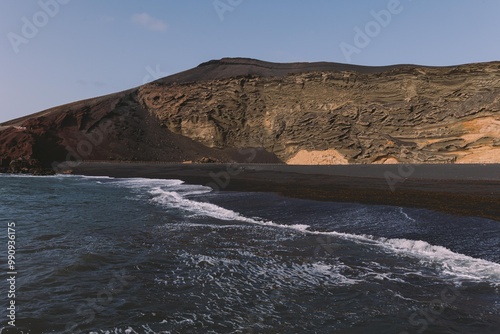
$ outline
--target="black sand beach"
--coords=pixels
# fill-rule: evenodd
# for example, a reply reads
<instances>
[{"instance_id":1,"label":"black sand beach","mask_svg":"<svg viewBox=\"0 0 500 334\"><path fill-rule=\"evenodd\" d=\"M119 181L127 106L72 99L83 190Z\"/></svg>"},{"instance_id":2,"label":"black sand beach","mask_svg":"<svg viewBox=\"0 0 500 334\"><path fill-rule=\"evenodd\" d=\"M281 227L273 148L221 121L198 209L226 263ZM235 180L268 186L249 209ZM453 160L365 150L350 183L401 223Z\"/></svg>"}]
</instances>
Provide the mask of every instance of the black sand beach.
<instances>
[{"instance_id":1,"label":"black sand beach","mask_svg":"<svg viewBox=\"0 0 500 334\"><path fill-rule=\"evenodd\" d=\"M188 164L104 162L82 162L71 169L71 173L92 176L107 176L124 178L133 177L168 179L180 179L188 183L207 185L217 190L234 191L273 192L289 197L318 200L426 208L461 215L483 217L500 221L500 165L370 165L326 166L297 166L262 164Z\"/></svg>"}]
</instances>

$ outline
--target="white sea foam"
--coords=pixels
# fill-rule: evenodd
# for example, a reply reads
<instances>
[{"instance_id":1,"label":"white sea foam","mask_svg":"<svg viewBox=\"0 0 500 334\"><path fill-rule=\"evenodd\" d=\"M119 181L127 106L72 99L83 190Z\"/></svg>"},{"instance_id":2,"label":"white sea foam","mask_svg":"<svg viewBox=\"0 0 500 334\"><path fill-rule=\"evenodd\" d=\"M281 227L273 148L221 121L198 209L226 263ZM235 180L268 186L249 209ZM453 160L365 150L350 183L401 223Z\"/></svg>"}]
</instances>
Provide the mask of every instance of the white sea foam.
<instances>
[{"instance_id":1,"label":"white sea foam","mask_svg":"<svg viewBox=\"0 0 500 334\"><path fill-rule=\"evenodd\" d=\"M134 178L128 179L116 179L116 184L120 186L136 189L151 189L151 187L155 187L159 186L164 187L169 187L181 185L185 182L181 180L171 179L156 179Z\"/></svg>"},{"instance_id":2,"label":"white sea foam","mask_svg":"<svg viewBox=\"0 0 500 334\"><path fill-rule=\"evenodd\" d=\"M387 251L401 255L416 258L424 265L430 265L440 269L442 274L461 280L487 281L495 285L500 286L500 264L481 259L474 258L469 256L454 252L444 247L432 245L424 241L419 240L397 239L392 239L376 237L369 235L359 235L335 232L318 232L310 231L309 233L315 234L336 236L346 240L350 240L380 247Z\"/></svg>"},{"instance_id":3,"label":"white sea foam","mask_svg":"<svg viewBox=\"0 0 500 334\"><path fill-rule=\"evenodd\" d=\"M121 182L131 187L146 187L152 196L151 201L166 207L184 210L196 215L206 216L225 221L236 221L263 226L291 229L301 233L333 236L358 243L379 247L388 252L402 256L406 256L418 259L423 264L438 268L444 276L449 276L461 280L487 281L500 287L500 264L481 259L477 259L472 257L454 252L444 247L432 245L424 241L401 239L390 239L365 235L335 232L324 232L310 231L308 225L284 225L254 217L254 218L247 217L239 213L208 202L201 202L185 197L194 194L203 194L210 191L208 187L183 185L181 180L154 180L134 179ZM183 193L184 186L186 191Z\"/></svg>"},{"instance_id":4,"label":"white sea foam","mask_svg":"<svg viewBox=\"0 0 500 334\"><path fill-rule=\"evenodd\" d=\"M43 176L33 176L36 177L45 177L49 178L66 179L73 179L94 180L92 179L98 180L111 179L115 179L114 177L106 176L89 176L83 175L65 174L55 174L57 175Z\"/></svg>"},{"instance_id":5,"label":"white sea foam","mask_svg":"<svg viewBox=\"0 0 500 334\"><path fill-rule=\"evenodd\" d=\"M252 218L246 217L236 212L208 202L200 202L186 198L178 192L164 190L159 187L157 187L150 191L150 194L154 196L152 201L170 208L174 208L181 209L196 215L205 216L225 221L238 221L256 225L277 227L298 230L296 231L306 232L310 225L296 224L298 225L283 225L257 218Z\"/></svg>"},{"instance_id":6,"label":"white sea foam","mask_svg":"<svg viewBox=\"0 0 500 334\"><path fill-rule=\"evenodd\" d=\"M304 231L310 226L307 225L283 225L277 224L271 221L266 221L259 218L252 218L246 217L236 212L208 202L201 202L186 198L185 195L181 195L179 192L166 190L160 187L156 187L149 191L149 192L153 197L151 201L165 206L169 208L174 208L181 209L194 214L202 216L206 216L225 221L236 221L265 226L270 226L294 229ZM187 192L187 194L191 194L194 192Z\"/></svg>"},{"instance_id":7,"label":"white sea foam","mask_svg":"<svg viewBox=\"0 0 500 334\"><path fill-rule=\"evenodd\" d=\"M182 222L174 224L169 224L158 227L159 229L164 230L172 231L181 230L185 230L193 228L206 228L214 230L219 229L241 229L243 225L235 223L236 224L229 224L219 225L211 224L193 223L185 222Z\"/></svg>"},{"instance_id":8,"label":"white sea foam","mask_svg":"<svg viewBox=\"0 0 500 334\"><path fill-rule=\"evenodd\" d=\"M213 256L194 254L183 252L179 254L184 260L185 265L192 268L197 267L210 268L210 276L215 275L220 278L213 282L224 290L232 292L224 298L230 300L239 299L238 295L242 288L238 284L238 280L234 280L231 275L227 276L218 275L222 272L239 272L244 266L246 283L251 285L260 286L263 277L268 277L266 281L271 282L275 289L290 285L308 287L329 284L336 286L341 285L356 285L360 280L349 278L341 273L347 268L343 263L331 264L314 263L308 264L286 264L274 258L255 254L250 252L238 252L242 258L235 259L222 256ZM173 284L174 286L201 285L207 282L207 278L211 278L206 271L181 274L166 274L176 276L165 279L159 278L155 281L160 284Z\"/></svg>"},{"instance_id":9,"label":"white sea foam","mask_svg":"<svg viewBox=\"0 0 500 334\"><path fill-rule=\"evenodd\" d=\"M105 176L93 176L79 175L75 175L75 177L78 177L84 179L114 179L113 177Z\"/></svg>"},{"instance_id":10,"label":"white sea foam","mask_svg":"<svg viewBox=\"0 0 500 334\"><path fill-rule=\"evenodd\" d=\"M444 273L464 279L472 279L487 280L500 286L500 264L495 263L481 259L477 259L472 257L454 252L444 247L432 245L423 241L416 241L404 239L389 239L381 238L377 240L380 245L392 251L401 254L420 257L422 263L429 262L439 265Z\"/></svg>"},{"instance_id":11,"label":"white sea foam","mask_svg":"<svg viewBox=\"0 0 500 334\"><path fill-rule=\"evenodd\" d=\"M412 218L406 213L405 213L403 208L400 208L400 213L407 219L413 222L417 221L416 220Z\"/></svg>"}]
</instances>

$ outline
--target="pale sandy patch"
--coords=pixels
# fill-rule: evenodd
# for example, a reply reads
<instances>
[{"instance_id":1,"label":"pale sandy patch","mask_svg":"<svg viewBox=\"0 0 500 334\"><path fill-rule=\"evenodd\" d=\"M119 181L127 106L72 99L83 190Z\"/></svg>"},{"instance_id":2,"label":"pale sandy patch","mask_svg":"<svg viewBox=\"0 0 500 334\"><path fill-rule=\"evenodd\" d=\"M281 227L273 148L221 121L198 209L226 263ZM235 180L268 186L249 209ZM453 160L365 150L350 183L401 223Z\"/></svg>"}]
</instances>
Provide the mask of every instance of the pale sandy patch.
<instances>
[{"instance_id":1,"label":"pale sandy patch","mask_svg":"<svg viewBox=\"0 0 500 334\"><path fill-rule=\"evenodd\" d=\"M485 117L476 119L462 123L462 127L467 131L469 135L471 134L475 134L479 135L492 137L496 138L500 138L500 118L496 117Z\"/></svg>"},{"instance_id":2,"label":"pale sandy patch","mask_svg":"<svg viewBox=\"0 0 500 334\"><path fill-rule=\"evenodd\" d=\"M457 157L456 163L460 164L461 163L465 164L466 163L500 163L500 148L484 147L479 149L475 149L471 151L459 153Z\"/></svg>"},{"instance_id":3,"label":"pale sandy patch","mask_svg":"<svg viewBox=\"0 0 500 334\"><path fill-rule=\"evenodd\" d=\"M469 134L463 135L459 138L464 139L466 143L471 143L476 141L484 137L485 137L485 135L480 133L473 133Z\"/></svg>"},{"instance_id":4,"label":"pale sandy patch","mask_svg":"<svg viewBox=\"0 0 500 334\"><path fill-rule=\"evenodd\" d=\"M463 139L468 143L473 143L481 138L488 137L493 139L500 138L500 118L496 117L482 117L484 118L475 119L462 123L462 128L469 132L461 137ZM500 163L500 148L493 147L489 145L485 145L481 147L473 148L467 151L455 152L457 158L456 163Z\"/></svg>"},{"instance_id":5,"label":"pale sandy patch","mask_svg":"<svg viewBox=\"0 0 500 334\"><path fill-rule=\"evenodd\" d=\"M401 163L396 159L397 158L391 157L387 159L382 163L385 164L397 164Z\"/></svg>"},{"instance_id":6,"label":"pale sandy patch","mask_svg":"<svg viewBox=\"0 0 500 334\"><path fill-rule=\"evenodd\" d=\"M400 164L400 163L395 157L389 156L390 157L385 157L379 158L372 163L374 164Z\"/></svg>"},{"instance_id":7,"label":"pale sandy patch","mask_svg":"<svg viewBox=\"0 0 500 334\"><path fill-rule=\"evenodd\" d=\"M292 165L342 165L349 164L348 160L340 153L337 150L331 149L327 150L321 151L314 151L300 150L297 154L287 161L287 164Z\"/></svg>"}]
</instances>

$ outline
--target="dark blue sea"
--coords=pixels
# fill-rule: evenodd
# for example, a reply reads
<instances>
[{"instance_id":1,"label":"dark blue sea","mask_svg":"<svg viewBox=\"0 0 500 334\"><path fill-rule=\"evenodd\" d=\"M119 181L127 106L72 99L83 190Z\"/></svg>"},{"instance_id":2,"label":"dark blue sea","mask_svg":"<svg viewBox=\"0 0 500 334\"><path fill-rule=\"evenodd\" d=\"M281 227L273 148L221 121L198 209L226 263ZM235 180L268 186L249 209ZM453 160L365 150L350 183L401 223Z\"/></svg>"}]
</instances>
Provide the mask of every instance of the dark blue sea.
<instances>
[{"instance_id":1,"label":"dark blue sea","mask_svg":"<svg viewBox=\"0 0 500 334\"><path fill-rule=\"evenodd\" d=\"M481 218L456 216L423 209L290 199L271 193L215 192L202 185L189 185L177 180L123 179L71 176L34 177L1 175L0 180L0 200L1 333L126 333L433 333L500 333L500 222ZM15 263L9 268L7 255L15 253ZM15 304L15 323L8 307L13 300ZM15 249L8 250L9 241L15 241Z\"/></svg>"}]
</instances>

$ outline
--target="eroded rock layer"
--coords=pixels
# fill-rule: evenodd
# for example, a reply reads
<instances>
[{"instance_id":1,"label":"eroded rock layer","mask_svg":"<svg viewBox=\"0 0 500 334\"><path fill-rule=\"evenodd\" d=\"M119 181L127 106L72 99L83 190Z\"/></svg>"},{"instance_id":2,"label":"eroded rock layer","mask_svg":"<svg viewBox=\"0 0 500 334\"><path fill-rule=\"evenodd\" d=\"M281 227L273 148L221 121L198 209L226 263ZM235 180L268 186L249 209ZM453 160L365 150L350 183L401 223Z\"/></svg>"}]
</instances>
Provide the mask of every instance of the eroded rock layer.
<instances>
[{"instance_id":1,"label":"eroded rock layer","mask_svg":"<svg viewBox=\"0 0 500 334\"><path fill-rule=\"evenodd\" d=\"M244 150L248 148L260 148L254 162L284 162L295 164L398 163L500 163L500 62L440 68L405 65L375 68L328 63L275 64L254 60L236 58L209 62L192 69L128 91L58 107L37 114L0 124L0 156L4 167L16 159L35 160L45 166L65 160L155 160L179 162L248 162Z\"/></svg>"}]
</instances>

